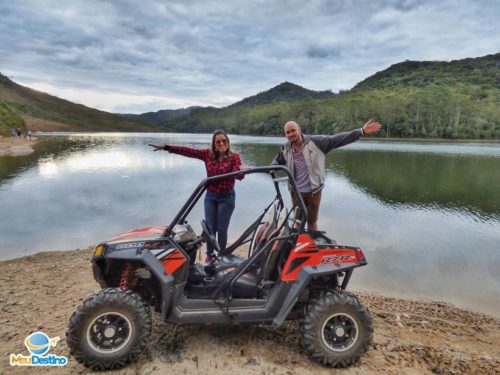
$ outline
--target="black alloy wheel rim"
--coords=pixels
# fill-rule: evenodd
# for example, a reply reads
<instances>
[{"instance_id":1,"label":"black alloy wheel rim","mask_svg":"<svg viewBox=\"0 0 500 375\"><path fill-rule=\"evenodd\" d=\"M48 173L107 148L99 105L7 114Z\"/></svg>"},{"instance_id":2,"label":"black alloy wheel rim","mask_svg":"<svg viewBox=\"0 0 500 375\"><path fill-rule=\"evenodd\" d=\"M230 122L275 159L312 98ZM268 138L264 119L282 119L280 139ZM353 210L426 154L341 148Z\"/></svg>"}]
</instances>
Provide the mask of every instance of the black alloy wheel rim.
<instances>
[{"instance_id":1,"label":"black alloy wheel rim","mask_svg":"<svg viewBox=\"0 0 500 375\"><path fill-rule=\"evenodd\" d=\"M359 333L359 328L355 318L346 313L336 313L327 318L324 323L321 332L323 341L330 350L337 352L343 352L349 350L357 341Z\"/></svg>"},{"instance_id":2,"label":"black alloy wheel rim","mask_svg":"<svg viewBox=\"0 0 500 375\"><path fill-rule=\"evenodd\" d=\"M131 340L133 328L129 319L124 314L117 312L108 312L99 315L92 320L88 327L86 336L88 343L92 349L100 353L107 354L111 354L117 352L127 345Z\"/></svg>"}]
</instances>

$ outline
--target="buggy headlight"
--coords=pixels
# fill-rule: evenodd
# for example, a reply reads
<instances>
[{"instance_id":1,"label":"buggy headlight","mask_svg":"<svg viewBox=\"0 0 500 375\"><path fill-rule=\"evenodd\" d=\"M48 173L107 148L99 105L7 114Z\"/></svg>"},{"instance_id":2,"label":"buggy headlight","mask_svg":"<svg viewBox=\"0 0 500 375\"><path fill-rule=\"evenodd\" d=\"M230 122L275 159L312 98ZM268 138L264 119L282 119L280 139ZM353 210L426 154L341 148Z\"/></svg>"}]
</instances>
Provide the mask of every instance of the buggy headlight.
<instances>
[{"instance_id":1,"label":"buggy headlight","mask_svg":"<svg viewBox=\"0 0 500 375\"><path fill-rule=\"evenodd\" d=\"M94 253L94 257L97 257L103 255L104 251L104 246L102 245L98 245L95 250Z\"/></svg>"}]
</instances>

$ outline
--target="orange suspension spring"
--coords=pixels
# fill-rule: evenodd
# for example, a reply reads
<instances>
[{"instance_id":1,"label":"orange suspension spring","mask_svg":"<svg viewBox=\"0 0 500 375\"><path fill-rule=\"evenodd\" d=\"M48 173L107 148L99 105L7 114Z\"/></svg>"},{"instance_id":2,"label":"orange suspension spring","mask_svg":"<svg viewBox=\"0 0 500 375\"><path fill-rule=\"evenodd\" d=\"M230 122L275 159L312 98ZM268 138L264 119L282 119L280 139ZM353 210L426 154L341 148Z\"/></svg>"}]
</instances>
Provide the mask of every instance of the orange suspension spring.
<instances>
[{"instance_id":1,"label":"orange suspension spring","mask_svg":"<svg viewBox=\"0 0 500 375\"><path fill-rule=\"evenodd\" d=\"M129 263L123 270L121 274L119 286L122 289L132 289L136 281L135 274L136 267Z\"/></svg>"}]
</instances>

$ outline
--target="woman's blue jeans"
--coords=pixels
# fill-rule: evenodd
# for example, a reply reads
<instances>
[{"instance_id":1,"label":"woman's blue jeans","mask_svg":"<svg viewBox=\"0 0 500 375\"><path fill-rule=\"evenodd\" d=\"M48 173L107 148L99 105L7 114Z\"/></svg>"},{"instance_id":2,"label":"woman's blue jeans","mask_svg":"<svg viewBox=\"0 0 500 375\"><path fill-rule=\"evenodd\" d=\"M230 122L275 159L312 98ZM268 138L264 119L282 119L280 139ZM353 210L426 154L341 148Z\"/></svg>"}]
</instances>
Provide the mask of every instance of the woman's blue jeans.
<instances>
[{"instance_id":1,"label":"woman's blue jeans","mask_svg":"<svg viewBox=\"0 0 500 375\"><path fill-rule=\"evenodd\" d=\"M207 224L209 228L216 237L221 251L222 251L226 248L228 231L230 220L235 207L235 192L233 188L232 190L216 193L207 191L204 202L205 218ZM208 241L207 246L207 255L212 255L214 251L213 247Z\"/></svg>"}]
</instances>

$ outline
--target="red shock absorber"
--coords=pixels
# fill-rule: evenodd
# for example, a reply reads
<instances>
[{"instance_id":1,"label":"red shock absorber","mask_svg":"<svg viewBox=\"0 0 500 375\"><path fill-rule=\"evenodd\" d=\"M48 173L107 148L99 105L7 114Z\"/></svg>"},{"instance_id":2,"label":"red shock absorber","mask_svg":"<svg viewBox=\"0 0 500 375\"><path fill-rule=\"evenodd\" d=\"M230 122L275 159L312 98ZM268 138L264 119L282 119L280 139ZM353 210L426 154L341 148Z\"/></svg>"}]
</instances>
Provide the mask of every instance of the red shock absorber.
<instances>
[{"instance_id":1,"label":"red shock absorber","mask_svg":"<svg viewBox=\"0 0 500 375\"><path fill-rule=\"evenodd\" d=\"M132 289L135 283L135 271L136 269L132 264L128 263L121 273L119 287L122 289Z\"/></svg>"}]
</instances>

